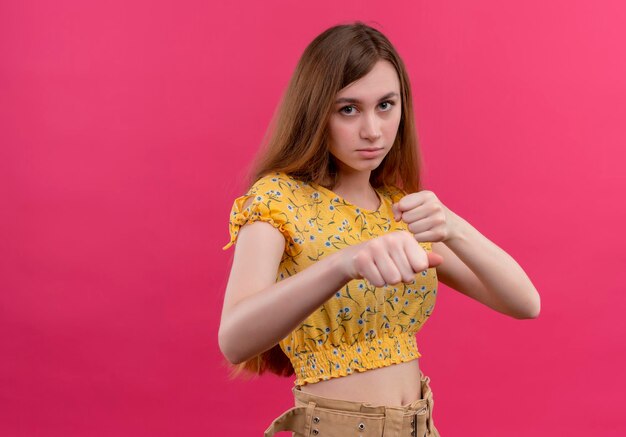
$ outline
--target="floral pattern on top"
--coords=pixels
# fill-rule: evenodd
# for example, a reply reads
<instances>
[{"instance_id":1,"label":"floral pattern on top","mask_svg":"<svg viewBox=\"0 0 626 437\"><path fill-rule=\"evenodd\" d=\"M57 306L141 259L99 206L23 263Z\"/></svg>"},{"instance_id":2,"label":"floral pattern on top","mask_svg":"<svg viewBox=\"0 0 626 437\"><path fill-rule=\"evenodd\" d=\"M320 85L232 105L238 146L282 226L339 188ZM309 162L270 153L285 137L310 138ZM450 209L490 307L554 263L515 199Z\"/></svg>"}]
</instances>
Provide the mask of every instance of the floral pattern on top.
<instances>
[{"instance_id":1,"label":"floral pattern on top","mask_svg":"<svg viewBox=\"0 0 626 437\"><path fill-rule=\"evenodd\" d=\"M435 268L430 268L416 274L413 282L376 287L364 279L353 279L329 296L328 300L311 314L293 331L278 344L291 361L296 374L295 385L302 385L420 358L415 336L434 310L438 282ZM256 181L246 194L235 199L229 219L230 242L224 246L224 250L235 244L241 226L257 221L266 221L279 230L285 239L285 248L275 280L280 281L299 272L328 255L349 246L398 230L408 230L405 222L395 222L391 205L406 195L400 188L387 186L376 188L381 201L378 210L369 210L357 207L328 189L312 182L304 182L282 172L267 175ZM425 251L432 251L432 242L418 242ZM252 197L252 202L244 209L244 203Z\"/></svg>"}]
</instances>

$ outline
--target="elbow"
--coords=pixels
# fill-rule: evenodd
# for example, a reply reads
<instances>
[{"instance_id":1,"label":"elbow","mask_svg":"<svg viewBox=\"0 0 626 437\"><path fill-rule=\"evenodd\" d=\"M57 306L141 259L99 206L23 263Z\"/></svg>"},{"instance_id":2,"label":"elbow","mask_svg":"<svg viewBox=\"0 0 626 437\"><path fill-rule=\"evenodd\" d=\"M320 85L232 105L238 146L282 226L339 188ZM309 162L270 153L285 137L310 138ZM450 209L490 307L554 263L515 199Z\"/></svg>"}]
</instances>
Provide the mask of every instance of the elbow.
<instances>
[{"instance_id":1,"label":"elbow","mask_svg":"<svg viewBox=\"0 0 626 437\"><path fill-rule=\"evenodd\" d=\"M540 307L540 303L537 303L537 304L533 310L530 314L530 317L527 318L535 319L539 317L540 312L541 308Z\"/></svg>"},{"instance_id":2,"label":"elbow","mask_svg":"<svg viewBox=\"0 0 626 437\"><path fill-rule=\"evenodd\" d=\"M540 313L540 309L538 308L521 314L519 314L514 317L521 320L526 319L537 319Z\"/></svg>"},{"instance_id":3,"label":"elbow","mask_svg":"<svg viewBox=\"0 0 626 437\"><path fill-rule=\"evenodd\" d=\"M535 290L535 297L532 302L532 303L527 306L524 311L516 315L515 318L520 319L534 319L538 318L541 310L541 303L539 295Z\"/></svg>"},{"instance_id":4,"label":"elbow","mask_svg":"<svg viewBox=\"0 0 626 437\"><path fill-rule=\"evenodd\" d=\"M230 364L235 365L240 364L245 361L237 352L233 347L234 342L232 341L226 333L225 329L221 327L218 333L218 342L220 350L222 354Z\"/></svg>"},{"instance_id":5,"label":"elbow","mask_svg":"<svg viewBox=\"0 0 626 437\"><path fill-rule=\"evenodd\" d=\"M540 296L536 289L534 291L534 296L532 309L530 312L530 318L534 319L538 318L541 310L541 301Z\"/></svg>"}]
</instances>

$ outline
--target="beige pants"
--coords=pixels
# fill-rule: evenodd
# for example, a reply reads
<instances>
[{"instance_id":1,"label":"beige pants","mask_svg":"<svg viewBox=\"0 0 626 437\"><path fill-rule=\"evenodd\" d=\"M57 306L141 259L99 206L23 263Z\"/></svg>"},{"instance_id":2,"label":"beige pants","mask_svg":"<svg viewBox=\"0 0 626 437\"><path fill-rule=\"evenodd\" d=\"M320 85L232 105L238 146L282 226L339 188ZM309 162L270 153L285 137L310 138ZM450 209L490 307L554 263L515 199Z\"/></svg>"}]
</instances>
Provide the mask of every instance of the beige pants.
<instances>
[{"instance_id":1,"label":"beige pants","mask_svg":"<svg viewBox=\"0 0 626 437\"><path fill-rule=\"evenodd\" d=\"M413 402L407 405L394 407L326 398L302 392L297 386L292 389L296 406L288 410L274 420L265 432L264 437L270 437L280 431L290 430L294 432L293 437L307 437L311 436L332 437L439 437L439 433L435 427L432 416L434 402L432 392L429 385L430 378L421 374L422 399Z\"/></svg>"}]
</instances>

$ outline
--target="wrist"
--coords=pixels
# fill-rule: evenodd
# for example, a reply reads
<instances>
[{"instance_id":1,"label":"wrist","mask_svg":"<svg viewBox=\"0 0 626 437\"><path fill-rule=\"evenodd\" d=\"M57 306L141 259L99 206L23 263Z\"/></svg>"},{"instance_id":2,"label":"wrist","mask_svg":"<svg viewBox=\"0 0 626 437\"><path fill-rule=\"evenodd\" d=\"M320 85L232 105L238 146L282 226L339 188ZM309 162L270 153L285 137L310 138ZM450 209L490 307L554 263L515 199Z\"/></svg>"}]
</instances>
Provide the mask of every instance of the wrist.
<instances>
[{"instance_id":1,"label":"wrist","mask_svg":"<svg viewBox=\"0 0 626 437\"><path fill-rule=\"evenodd\" d=\"M450 231L448 237L444 242L448 242L458 240L462 240L466 239L468 233L469 227L469 223L455 213L450 211L451 218L451 222Z\"/></svg>"},{"instance_id":2,"label":"wrist","mask_svg":"<svg viewBox=\"0 0 626 437\"><path fill-rule=\"evenodd\" d=\"M354 264L353 260L354 254L354 245L340 250L328 256L328 258L330 269L333 275L337 275L342 283L345 284L358 277L358 275L354 268Z\"/></svg>"}]
</instances>

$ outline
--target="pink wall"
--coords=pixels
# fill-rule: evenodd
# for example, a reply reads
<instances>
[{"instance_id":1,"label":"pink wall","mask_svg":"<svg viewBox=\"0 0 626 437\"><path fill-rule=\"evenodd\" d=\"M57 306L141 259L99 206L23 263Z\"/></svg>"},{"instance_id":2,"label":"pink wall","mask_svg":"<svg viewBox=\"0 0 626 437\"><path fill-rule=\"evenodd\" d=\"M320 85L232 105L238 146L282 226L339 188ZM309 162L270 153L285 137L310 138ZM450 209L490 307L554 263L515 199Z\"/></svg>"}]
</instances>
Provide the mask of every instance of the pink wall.
<instances>
[{"instance_id":1,"label":"pink wall","mask_svg":"<svg viewBox=\"0 0 626 437\"><path fill-rule=\"evenodd\" d=\"M223 252L231 201L246 189L240 181L301 52L313 37L332 24L355 19L376 21L404 56L413 82L419 133L426 164L426 185L450 208L515 257L533 279L543 299L539 320L513 320L442 286L435 313L418 337L423 371L431 377L436 403L435 420L443 436L626 435L623 395L625 358L626 258L624 253L626 133L626 5L618 1L493 1L299 2L124 1L92 2L66 1L2 2L0 10L0 250L0 434L4 436L259 436L271 419L290 406L292 380L272 377L229 383L217 343L219 316L232 252Z\"/></svg>"}]
</instances>

